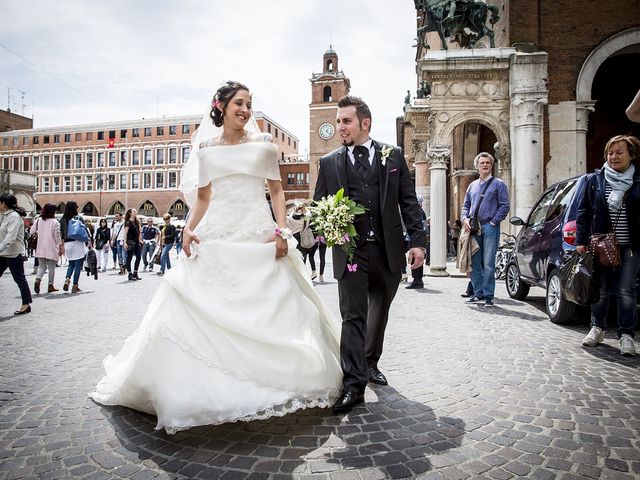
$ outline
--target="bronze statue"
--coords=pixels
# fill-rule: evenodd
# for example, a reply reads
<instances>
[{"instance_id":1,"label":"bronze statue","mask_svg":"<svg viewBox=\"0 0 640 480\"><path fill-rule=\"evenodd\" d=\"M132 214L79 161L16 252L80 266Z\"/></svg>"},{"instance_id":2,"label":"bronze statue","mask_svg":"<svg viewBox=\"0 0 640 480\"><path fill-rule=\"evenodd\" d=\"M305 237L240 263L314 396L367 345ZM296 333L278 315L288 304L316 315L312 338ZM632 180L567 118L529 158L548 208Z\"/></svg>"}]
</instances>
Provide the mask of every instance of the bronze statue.
<instances>
[{"instance_id":1,"label":"bronze statue","mask_svg":"<svg viewBox=\"0 0 640 480\"><path fill-rule=\"evenodd\" d=\"M431 93L431 85L428 81L424 80L420 82L420 87L417 91L417 98L420 99L427 98Z\"/></svg>"},{"instance_id":2,"label":"bronze statue","mask_svg":"<svg viewBox=\"0 0 640 480\"><path fill-rule=\"evenodd\" d=\"M487 19L492 26L499 20L499 11L497 6L488 4L481 0L414 0L415 7L422 12L422 23L417 31L419 43L425 48L430 48L424 37L426 32L437 32L442 42L442 49L448 49L447 38L451 37L463 48L474 48L478 41L486 35L489 39L491 48L495 48L494 31L486 25Z\"/></svg>"}]
</instances>

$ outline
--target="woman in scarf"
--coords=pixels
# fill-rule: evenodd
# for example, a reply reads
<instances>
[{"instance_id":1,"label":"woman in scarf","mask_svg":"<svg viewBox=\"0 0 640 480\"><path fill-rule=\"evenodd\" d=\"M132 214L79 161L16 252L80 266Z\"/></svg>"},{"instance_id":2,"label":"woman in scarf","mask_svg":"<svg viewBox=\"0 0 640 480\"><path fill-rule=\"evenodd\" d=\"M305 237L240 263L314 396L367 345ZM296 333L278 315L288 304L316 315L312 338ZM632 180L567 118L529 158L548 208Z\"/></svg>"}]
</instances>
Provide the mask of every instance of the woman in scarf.
<instances>
[{"instance_id":1,"label":"woman in scarf","mask_svg":"<svg viewBox=\"0 0 640 480\"><path fill-rule=\"evenodd\" d=\"M614 232L619 246L621 263L618 267L605 267L596 264L596 273L600 283L600 300L591 306L591 329L583 341L583 346L596 346L604 340L609 302L612 297L617 298L617 316L618 326L617 335L620 341L620 354L631 357L636 354L634 339L636 327L636 298L635 285L640 262L640 142L635 136L620 135L612 138L607 142L604 152L606 162L601 169L589 175L577 217L577 225L576 250L581 253L586 252L591 234Z\"/></svg>"}]
</instances>

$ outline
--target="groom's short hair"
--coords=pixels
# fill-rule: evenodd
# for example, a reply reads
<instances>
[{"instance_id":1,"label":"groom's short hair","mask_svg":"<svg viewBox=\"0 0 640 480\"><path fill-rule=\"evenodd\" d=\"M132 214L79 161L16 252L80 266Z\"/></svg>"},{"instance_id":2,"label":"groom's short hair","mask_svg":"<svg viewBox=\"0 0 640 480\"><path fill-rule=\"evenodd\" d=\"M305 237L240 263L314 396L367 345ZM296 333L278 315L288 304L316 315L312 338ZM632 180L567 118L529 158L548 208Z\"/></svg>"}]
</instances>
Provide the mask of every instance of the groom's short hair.
<instances>
[{"instance_id":1,"label":"groom's short hair","mask_svg":"<svg viewBox=\"0 0 640 480\"><path fill-rule=\"evenodd\" d=\"M338 108L343 108L353 106L356 108L356 112L360 125L362 125L362 121L366 118L369 118L371 121L371 112L367 104L359 97L354 96L350 95L346 95L339 99L338 104Z\"/></svg>"}]
</instances>

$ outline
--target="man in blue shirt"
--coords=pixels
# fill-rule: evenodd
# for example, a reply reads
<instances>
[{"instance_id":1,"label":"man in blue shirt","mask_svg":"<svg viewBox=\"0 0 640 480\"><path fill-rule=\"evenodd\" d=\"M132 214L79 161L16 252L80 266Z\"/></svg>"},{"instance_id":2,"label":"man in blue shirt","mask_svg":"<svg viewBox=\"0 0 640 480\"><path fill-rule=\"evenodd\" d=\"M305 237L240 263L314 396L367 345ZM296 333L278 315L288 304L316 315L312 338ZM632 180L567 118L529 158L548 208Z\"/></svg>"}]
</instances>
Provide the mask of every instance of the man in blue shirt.
<instances>
[{"instance_id":1,"label":"man in blue shirt","mask_svg":"<svg viewBox=\"0 0 640 480\"><path fill-rule=\"evenodd\" d=\"M474 160L474 164L481 177L470 184L466 192L462 210L462 227L471 232L471 218L475 219L479 229L474 236L480 248L472 257L472 265L471 280L473 285L474 293L466 302L472 304L484 301L485 307L492 307L495 290L495 259L500 236L500 222L506 218L510 208L508 189L503 181L492 176L494 158L488 153L481 151Z\"/></svg>"},{"instance_id":2,"label":"man in blue shirt","mask_svg":"<svg viewBox=\"0 0 640 480\"><path fill-rule=\"evenodd\" d=\"M151 273L153 270L153 256L156 249L159 230L154 226L152 217L147 217L147 224L142 227L142 232L143 246L141 255L144 263L144 272L148 268Z\"/></svg>"}]
</instances>

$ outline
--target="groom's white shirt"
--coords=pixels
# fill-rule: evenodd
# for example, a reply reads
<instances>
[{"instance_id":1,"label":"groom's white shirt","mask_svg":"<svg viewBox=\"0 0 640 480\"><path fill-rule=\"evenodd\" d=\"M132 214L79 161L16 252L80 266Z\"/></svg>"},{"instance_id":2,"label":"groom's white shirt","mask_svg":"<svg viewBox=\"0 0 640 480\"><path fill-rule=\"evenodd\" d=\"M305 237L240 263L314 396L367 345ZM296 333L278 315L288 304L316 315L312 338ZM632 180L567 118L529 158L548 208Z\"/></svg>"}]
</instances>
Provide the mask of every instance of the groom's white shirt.
<instances>
[{"instance_id":1,"label":"groom's white shirt","mask_svg":"<svg viewBox=\"0 0 640 480\"><path fill-rule=\"evenodd\" d=\"M372 165L375 153L375 149L371 138L369 138L362 146L366 147L369 151L369 158L368 158L370 165ZM354 149L357 145L347 146L348 154L349 158L352 164L355 165L355 158L353 153Z\"/></svg>"}]
</instances>

